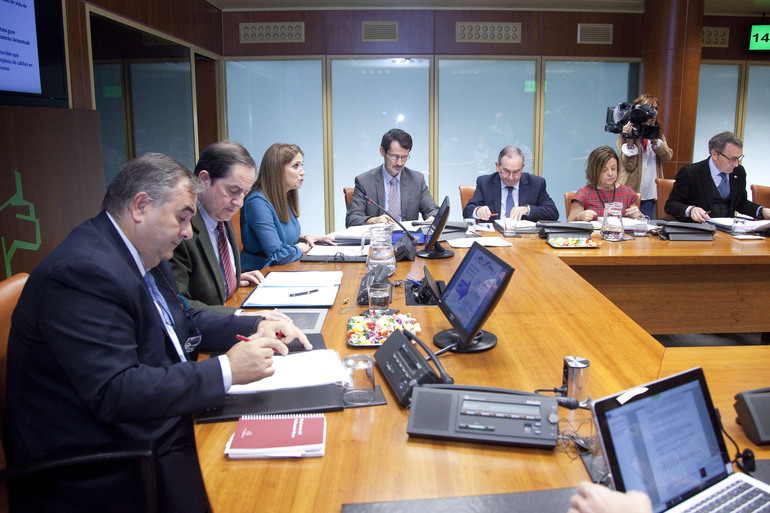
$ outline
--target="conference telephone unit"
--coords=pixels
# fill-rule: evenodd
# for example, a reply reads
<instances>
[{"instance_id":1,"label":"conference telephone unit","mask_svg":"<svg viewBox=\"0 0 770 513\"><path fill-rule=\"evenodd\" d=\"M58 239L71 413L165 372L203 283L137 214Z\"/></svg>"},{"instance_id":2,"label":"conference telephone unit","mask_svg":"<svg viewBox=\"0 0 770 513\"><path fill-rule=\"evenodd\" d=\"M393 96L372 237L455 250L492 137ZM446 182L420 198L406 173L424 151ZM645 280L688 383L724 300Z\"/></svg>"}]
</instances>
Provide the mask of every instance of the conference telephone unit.
<instances>
[{"instance_id":1,"label":"conference telephone unit","mask_svg":"<svg viewBox=\"0 0 770 513\"><path fill-rule=\"evenodd\" d=\"M438 374L431 368L423 356L418 352L404 333L396 329L377 350L374 355L375 360L389 386L396 396L400 405L405 407L410 404L413 387L428 383L438 383L442 381Z\"/></svg>"},{"instance_id":2,"label":"conference telephone unit","mask_svg":"<svg viewBox=\"0 0 770 513\"><path fill-rule=\"evenodd\" d=\"M388 277L389 271L388 267L382 264L379 264L374 267L362 278L357 296L357 304L362 305L369 305L368 288L372 283L386 282L390 284ZM392 302L392 284L390 290L390 298Z\"/></svg>"}]
</instances>

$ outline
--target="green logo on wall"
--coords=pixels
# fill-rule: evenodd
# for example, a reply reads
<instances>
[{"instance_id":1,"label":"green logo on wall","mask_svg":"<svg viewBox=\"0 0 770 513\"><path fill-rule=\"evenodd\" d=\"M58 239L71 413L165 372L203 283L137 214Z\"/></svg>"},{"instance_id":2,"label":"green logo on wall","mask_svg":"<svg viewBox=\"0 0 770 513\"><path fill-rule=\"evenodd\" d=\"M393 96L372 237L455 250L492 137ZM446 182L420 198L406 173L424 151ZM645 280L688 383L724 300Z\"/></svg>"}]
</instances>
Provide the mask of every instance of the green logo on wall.
<instances>
[{"instance_id":1,"label":"green logo on wall","mask_svg":"<svg viewBox=\"0 0 770 513\"><path fill-rule=\"evenodd\" d=\"M11 208L11 215L18 220L34 222L35 242L15 240L9 243L5 235L0 235L0 244L2 247L3 257L5 266L6 278L12 277L11 261L16 251L20 249L36 251L40 246L41 240L39 220L35 216L34 204L24 200L23 195L21 178L21 174L15 170L16 192L4 203L0 207L0 214L7 208Z\"/></svg>"}]
</instances>

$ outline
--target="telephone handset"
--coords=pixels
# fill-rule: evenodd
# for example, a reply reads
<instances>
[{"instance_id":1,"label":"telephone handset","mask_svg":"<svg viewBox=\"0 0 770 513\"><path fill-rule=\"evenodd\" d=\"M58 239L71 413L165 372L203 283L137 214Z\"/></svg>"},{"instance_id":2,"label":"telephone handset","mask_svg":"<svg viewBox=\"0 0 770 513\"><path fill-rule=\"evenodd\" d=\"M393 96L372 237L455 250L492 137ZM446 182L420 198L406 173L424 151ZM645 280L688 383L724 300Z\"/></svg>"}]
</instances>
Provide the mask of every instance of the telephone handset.
<instances>
[{"instance_id":1,"label":"telephone handset","mask_svg":"<svg viewBox=\"0 0 770 513\"><path fill-rule=\"evenodd\" d=\"M408 330L395 330L377 350L374 355L376 363L382 372L388 384L402 406L406 407L410 405L412 395L412 391L415 386L431 383L439 383L450 384L454 382L428 346ZM431 368L425 359L415 348L411 343L410 339L420 344L436 367L438 373Z\"/></svg>"}]
</instances>

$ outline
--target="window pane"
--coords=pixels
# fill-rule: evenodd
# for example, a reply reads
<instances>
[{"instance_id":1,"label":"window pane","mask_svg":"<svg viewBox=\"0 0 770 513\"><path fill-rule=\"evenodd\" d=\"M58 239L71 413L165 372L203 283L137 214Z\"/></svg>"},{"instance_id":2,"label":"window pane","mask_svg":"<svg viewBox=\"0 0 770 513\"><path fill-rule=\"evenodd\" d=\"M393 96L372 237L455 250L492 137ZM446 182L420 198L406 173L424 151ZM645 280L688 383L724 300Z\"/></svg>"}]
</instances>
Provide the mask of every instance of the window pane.
<instances>
[{"instance_id":1,"label":"window pane","mask_svg":"<svg viewBox=\"0 0 770 513\"><path fill-rule=\"evenodd\" d=\"M698 103L693 152L693 162L700 161L708 157L708 140L718 133L725 131L735 131L735 125L739 75L740 69L738 65L724 65L702 64L700 70Z\"/></svg>"},{"instance_id":2,"label":"window pane","mask_svg":"<svg viewBox=\"0 0 770 513\"><path fill-rule=\"evenodd\" d=\"M382 58L378 59L333 59L331 64L333 165L334 169L334 185L333 190L335 209L335 229L344 229L346 209L342 193L343 187L353 187L355 176L384 163L379 151L382 135L392 128L400 128L409 133L413 139L413 147L406 167L424 174L428 183L429 159L429 109L430 59L400 59Z\"/></svg>"},{"instance_id":3,"label":"window pane","mask_svg":"<svg viewBox=\"0 0 770 513\"><path fill-rule=\"evenodd\" d=\"M533 144L535 104L535 61L479 60L463 60L445 59L439 61L438 107L439 161L439 201L449 195L451 218L458 220L462 218L458 185L475 185L477 176L493 173L495 169L494 164L501 149L509 144L519 146L525 154L526 171L533 171Z\"/></svg>"},{"instance_id":4,"label":"window pane","mask_svg":"<svg viewBox=\"0 0 770 513\"><path fill-rule=\"evenodd\" d=\"M132 120L135 154L139 156L149 152L159 152L167 154L192 170L195 165L194 139L193 134L191 72L189 60L181 62L132 63L129 65L131 82Z\"/></svg>"},{"instance_id":5,"label":"window pane","mask_svg":"<svg viewBox=\"0 0 770 513\"><path fill-rule=\"evenodd\" d=\"M756 184L770 186L770 142L767 136L770 131L770 66L750 65L749 71L744 144L744 152L747 157L742 161L747 171L747 185ZM751 195L749 190L749 199Z\"/></svg>"},{"instance_id":6,"label":"window pane","mask_svg":"<svg viewBox=\"0 0 770 513\"><path fill-rule=\"evenodd\" d=\"M607 109L625 101L631 101L638 96L638 83L639 63L574 61L546 61L546 69L543 162L543 175L547 180L548 191L560 212L560 220L566 220L563 192L576 190L585 185L585 166L588 155L594 148L605 145L615 148L617 135L604 131Z\"/></svg>"},{"instance_id":7,"label":"window pane","mask_svg":"<svg viewBox=\"0 0 770 513\"><path fill-rule=\"evenodd\" d=\"M263 155L269 146L276 142L295 143L303 150L305 175L304 183L299 192L300 202L300 222L304 233L319 235L326 233L324 219L325 206L324 199L322 78L322 60L229 61L226 65L228 128L229 139L237 141L246 147L259 167Z\"/></svg>"}]
</instances>

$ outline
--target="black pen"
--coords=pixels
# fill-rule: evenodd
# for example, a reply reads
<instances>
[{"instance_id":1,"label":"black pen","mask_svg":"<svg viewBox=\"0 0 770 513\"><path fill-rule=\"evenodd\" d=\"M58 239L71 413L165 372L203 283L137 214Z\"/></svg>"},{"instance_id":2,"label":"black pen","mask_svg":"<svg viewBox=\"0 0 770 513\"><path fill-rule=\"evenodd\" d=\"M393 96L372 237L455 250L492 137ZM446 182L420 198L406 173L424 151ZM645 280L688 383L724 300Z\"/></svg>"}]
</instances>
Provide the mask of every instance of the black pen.
<instances>
[{"instance_id":1,"label":"black pen","mask_svg":"<svg viewBox=\"0 0 770 513\"><path fill-rule=\"evenodd\" d=\"M313 290L303 291L304 292L291 293L290 292L289 297L294 297L306 295L320 291L317 289L311 289Z\"/></svg>"}]
</instances>

